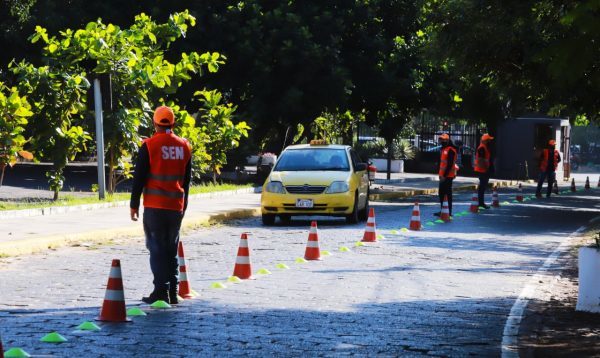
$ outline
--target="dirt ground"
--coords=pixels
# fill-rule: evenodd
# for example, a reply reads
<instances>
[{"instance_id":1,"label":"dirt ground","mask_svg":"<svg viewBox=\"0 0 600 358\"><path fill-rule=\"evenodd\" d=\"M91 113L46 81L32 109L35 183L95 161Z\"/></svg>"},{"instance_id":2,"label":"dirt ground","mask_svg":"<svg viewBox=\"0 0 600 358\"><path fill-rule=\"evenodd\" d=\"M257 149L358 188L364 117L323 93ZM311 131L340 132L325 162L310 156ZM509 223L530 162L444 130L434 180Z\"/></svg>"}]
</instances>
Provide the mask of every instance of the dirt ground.
<instances>
[{"instance_id":1,"label":"dirt ground","mask_svg":"<svg viewBox=\"0 0 600 358\"><path fill-rule=\"evenodd\" d=\"M549 299L529 301L526 314L522 321L519 336L520 357L600 357L600 314L581 312L575 311L578 292L578 271L577 248L573 249L559 259L561 269L559 275L544 285L549 292ZM591 243L591 233L599 231L597 225L596 226L581 243Z\"/></svg>"}]
</instances>

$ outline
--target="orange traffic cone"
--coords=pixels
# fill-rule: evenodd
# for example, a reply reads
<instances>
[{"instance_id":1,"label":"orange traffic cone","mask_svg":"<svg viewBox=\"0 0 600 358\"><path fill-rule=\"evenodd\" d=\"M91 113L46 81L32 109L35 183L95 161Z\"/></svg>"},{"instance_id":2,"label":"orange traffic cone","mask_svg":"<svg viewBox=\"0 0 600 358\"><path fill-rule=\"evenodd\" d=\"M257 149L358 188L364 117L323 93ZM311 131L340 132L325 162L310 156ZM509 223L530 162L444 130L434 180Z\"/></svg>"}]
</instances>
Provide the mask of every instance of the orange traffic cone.
<instances>
[{"instance_id":1,"label":"orange traffic cone","mask_svg":"<svg viewBox=\"0 0 600 358\"><path fill-rule=\"evenodd\" d=\"M469 211L472 213L477 213L479 212L478 199L478 194L476 193L474 193L472 197L472 199Z\"/></svg>"},{"instance_id":2,"label":"orange traffic cone","mask_svg":"<svg viewBox=\"0 0 600 358\"><path fill-rule=\"evenodd\" d=\"M104 300L100 315L96 320L110 322L130 322L131 320L127 318L126 311L124 293L121 271L120 259L113 259L109 276Z\"/></svg>"},{"instance_id":3,"label":"orange traffic cone","mask_svg":"<svg viewBox=\"0 0 600 358\"><path fill-rule=\"evenodd\" d=\"M492 207L500 207L498 193L496 187L494 187L492 195Z\"/></svg>"},{"instance_id":4,"label":"orange traffic cone","mask_svg":"<svg viewBox=\"0 0 600 358\"><path fill-rule=\"evenodd\" d=\"M559 183L555 180L553 184L553 188L552 190L553 194L558 195L559 195L559 191L558 184L556 183Z\"/></svg>"},{"instance_id":5,"label":"orange traffic cone","mask_svg":"<svg viewBox=\"0 0 600 358\"><path fill-rule=\"evenodd\" d=\"M415 201L414 209L413 207L412 215L409 227L410 230L417 231L421 230L421 225L420 214L419 203Z\"/></svg>"},{"instance_id":6,"label":"orange traffic cone","mask_svg":"<svg viewBox=\"0 0 600 358\"><path fill-rule=\"evenodd\" d=\"M248 242L248 238L246 233L242 233L241 236L236 262L234 269L233 276L236 276L241 279L252 279L252 271L251 267L249 251Z\"/></svg>"},{"instance_id":7,"label":"orange traffic cone","mask_svg":"<svg viewBox=\"0 0 600 358\"><path fill-rule=\"evenodd\" d=\"M585 188L586 190L590 189L590 186L589 177L590 176L586 177Z\"/></svg>"},{"instance_id":8,"label":"orange traffic cone","mask_svg":"<svg viewBox=\"0 0 600 358\"><path fill-rule=\"evenodd\" d=\"M196 296L190 285L187 274L188 270L186 265L183 245L181 241L179 241L178 250L179 275L179 294L182 298L186 299L190 299Z\"/></svg>"},{"instance_id":9,"label":"orange traffic cone","mask_svg":"<svg viewBox=\"0 0 600 358\"><path fill-rule=\"evenodd\" d=\"M320 260L320 252L318 238L317 225L317 221L312 221L310 229L304 258L307 260Z\"/></svg>"},{"instance_id":10,"label":"orange traffic cone","mask_svg":"<svg viewBox=\"0 0 600 358\"><path fill-rule=\"evenodd\" d=\"M522 187L521 183L519 183L518 190L518 192L516 196L516 200L520 202L524 201L523 200Z\"/></svg>"},{"instance_id":11,"label":"orange traffic cone","mask_svg":"<svg viewBox=\"0 0 600 358\"><path fill-rule=\"evenodd\" d=\"M448 199L446 194L444 197L442 208L440 215L440 219L446 222L448 222L450 221L450 217L448 203Z\"/></svg>"},{"instance_id":12,"label":"orange traffic cone","mask_svg":"<svg viewBox=\"0 0 600 358\"><path fill-rule=\"evenodd\" d=\"M572 179L571 186L570 188L571 192L576 192L577 190L575 185L575 181L573 177Z\"/></svg>"},{"instance_id":13,"label":"orange traffic cone","mask_svg":"<svg viewBox=\"0 0 600 358\"><path fill-rule=\"evenodd\" d=\"M368 219L363 237L362 242L373 242L377 241L376 236L375 212L373 207L370 208Z\"/></svg>"}]
</instances>

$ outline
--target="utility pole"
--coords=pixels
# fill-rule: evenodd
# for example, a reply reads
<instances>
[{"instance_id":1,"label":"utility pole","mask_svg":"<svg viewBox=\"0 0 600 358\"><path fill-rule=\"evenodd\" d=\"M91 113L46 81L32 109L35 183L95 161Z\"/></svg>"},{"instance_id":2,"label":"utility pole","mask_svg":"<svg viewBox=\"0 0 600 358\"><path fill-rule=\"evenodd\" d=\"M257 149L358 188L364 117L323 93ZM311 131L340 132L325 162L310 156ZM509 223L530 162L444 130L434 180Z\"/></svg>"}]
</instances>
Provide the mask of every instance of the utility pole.
<instances>
[{"instance_id":1,"label":"utility pole","mask_svg":"<svg viewBox=\"0 0 600 358\"><path fill-rule=\"evenodd\" d=\"M97 157L98 187L99 199L101 200L105 199L105 174L104 151L103 123L102 106L101 84L99 78L94 78L94 97L95 113L96 135Z\"/></svg>"}]
</instances>

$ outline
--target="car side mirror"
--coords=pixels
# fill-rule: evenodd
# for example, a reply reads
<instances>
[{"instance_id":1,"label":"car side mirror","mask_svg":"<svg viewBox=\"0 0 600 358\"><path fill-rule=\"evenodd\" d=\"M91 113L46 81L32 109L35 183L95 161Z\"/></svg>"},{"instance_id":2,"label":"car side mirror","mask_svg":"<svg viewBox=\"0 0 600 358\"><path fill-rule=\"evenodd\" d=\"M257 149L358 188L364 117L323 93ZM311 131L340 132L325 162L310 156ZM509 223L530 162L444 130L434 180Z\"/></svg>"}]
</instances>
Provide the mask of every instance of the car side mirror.
<instances>
[{"instance_id":1,"label":"car side mirror","mask_svg":"<svg viewBox=\"0 0 600 358\"><path fill-rule=\"evenodd\" d=\"M361 171L366 171L367 169L367 164L365 163L360 163L356 164L354 169L355 169L356 172Z\"/></svg>"}]
</instances>

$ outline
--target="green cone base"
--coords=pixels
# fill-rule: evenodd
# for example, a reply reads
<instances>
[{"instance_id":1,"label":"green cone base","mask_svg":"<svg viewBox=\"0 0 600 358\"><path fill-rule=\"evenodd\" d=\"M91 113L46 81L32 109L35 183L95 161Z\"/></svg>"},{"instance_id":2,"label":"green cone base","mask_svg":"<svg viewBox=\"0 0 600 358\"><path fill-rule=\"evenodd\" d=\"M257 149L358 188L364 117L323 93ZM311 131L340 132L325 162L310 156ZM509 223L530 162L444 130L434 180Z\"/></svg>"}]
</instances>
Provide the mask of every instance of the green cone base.
<instances>
[{"instance_id":1,"label":"green cone base","mask_svg":"<svg viewBox=\"0 0 600 358\"><path fill-rule=\"evenodd\" d=\"M426 223L426 226L435 226L435 223L431 221L430 221Z\"/></svg>"},{"instance_id":2,"label":"green cone base","mask_svg":"<svg viewBox=\"0 0 600 358\"><path fill-rule=\"evenodd\" d=\"M365 244L363 242L359 241L355 243L355 246L358 247L365 246Z\"/></svg>"},{"instance_id":3,"label":"green cone base","mask_svg":"<svg viewBox=\"0 0 600 358\"><path fill-rule=\"evenodd\" d=\"M23 358L30 357L32 356L23 350L23 349L15 347L8 350L9 351L4 352L4 357L7 358Z\"/></svg>"},{"instance_id":4,"label":"green cone base","mask_svg":"<svg viewBox=\"0 0 600 358\"><path fill-rule=\"evenodd\" d=\"M211 284L210 288L217 289L223 289L228 287L222 283L218 282L216 282Z\"/></svg>"},{"instance_id":5,"label":"green cone base","mask_svg":"<svg viewBox=\"0 0 600 358\"><path fill-rule=\"evenodd\" d=\"M234 283L239 283L243 281L239 278L240 277L235 276L230 276L227 280L227 282Z\"/></svg>"},{"instance_id":6,"label":"green cone base","mask_svg":"<svg viewBox=\"0 0 600 358\"><path fill-rule=\"evenodd\" d=\"M99 326L92 322L86 321L77 326L77 329L83 331L100 331L101 329Z\"/></svg>"},{"instance_id":7,"label":"green cone base","mask_svg":"<svg viewBox=\"0 0 600 358\"><path fill-rule=\"evenodd\" d=\"M410 231L406 228L403 228L399 231L403 232L407 232Z\"/></svg>"},{"instance_id":8,"label":"green cone base","mask_svg":"<svg viewBox=\"0 0 600 358\"><path fill-rule=\"evenodd\" d=\"M40 339L41 342L50 343L63 343L69 341L64 337L57 332L53 332L46 335Z\"/></svg>"},{"instance_id":9,"label":"green cone base","mask_svg":"<svg viewBox=\"0 0 600 358\"><path fill-rule=\"evenodd\" d=\"M150 307L157 309L166 309L171 308L171 305L166 302L162 300L158 300L153 303L152 303Z\"/></svg>"},{"instance_id":10,"label":"green cone base","mask_svg":"<svg viewBox=\"0 0 600 358\"><path fill-rule=\"evenodd\" d=\"M442 224L446 222L440 219L436 220L435 219L435 223Z\"/></svg>"},{"instance_id":11,"label":"green cone base","mask_svg":"<svg viewBox=\"0 0 600 358\"><path fill-rule=\"evenodd\" d=\"M332 255L330 251L324 250L323 250L319 253L323 256L330 256Z\"/></svg>"},{"instance_id":12,"label":"green cone base","mask_svg":"<svg viewBox=\"0 0 600 358\"><path fill-rule=\"evenodd\" d=\"M126 311L127 316L146 316L147 314L141 309L137 307L133 307L135 308L131 308Z\"/></svg>"},{"instance_id":13,"label":"green cone base","mask_svg":"<svg viewBox=\"0 0 600 358\"><path fill-rule=\"evenodd\" d=\"M339 251L342 252L348 252L352 251L348 248L349 247L343 246L339 248Z\"/></svg>"},{"instance_id":14,"label":"green cone base","mask_svg":"<svg viewBox=\"0 0 600 358\"><path fill-rule=\"evenodd\" d=\"M257 274L263 275L267 275L272 274L272 272L265 268L264 268L257 270Z\"/></svg>"},{"instance_id":15,"label":"green cone base","mask_svg":"<svg viewBox=\"0 0 600 358\"><path fill-rule=\"evenodd\" d=\"M295 263L301 264L303 263L307 263L308 261L306 259L302 258L297 258L295 261Z\"/></svg>"},{"instance_id":16,"label":"green cone base","mask_svg":"<svg viewBox=\"0 0 600 358\"><path fill-rule=\"evenodd\" d=\"M279 269L286 269L284 270L290 269L289 266L283 263L279 263L275 266Z\"/></svg>"}]
</instances>

